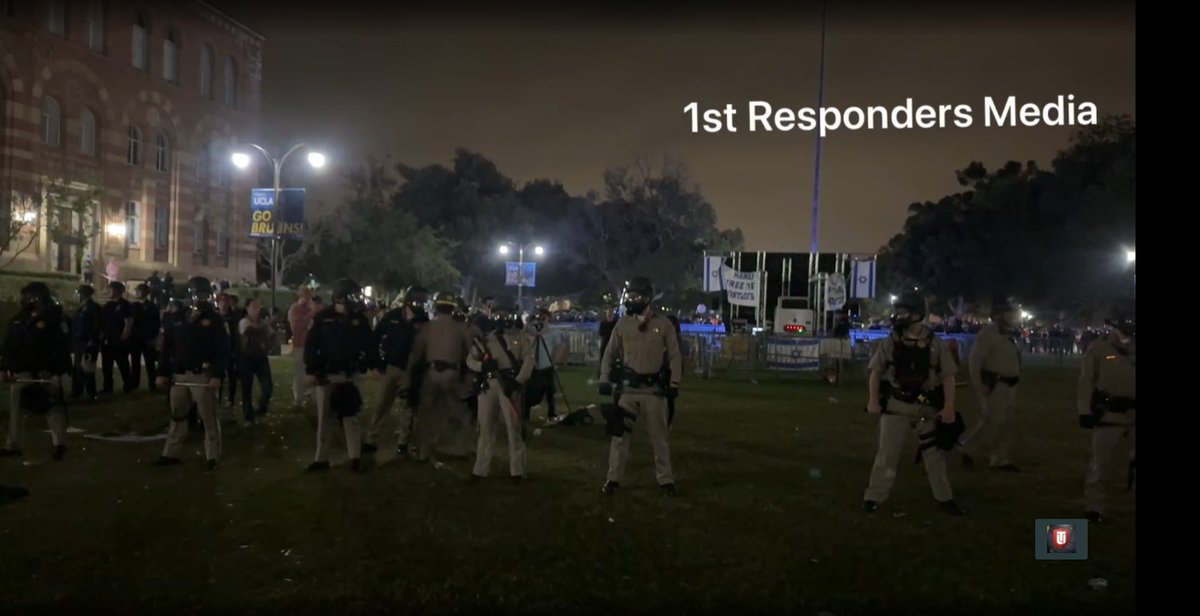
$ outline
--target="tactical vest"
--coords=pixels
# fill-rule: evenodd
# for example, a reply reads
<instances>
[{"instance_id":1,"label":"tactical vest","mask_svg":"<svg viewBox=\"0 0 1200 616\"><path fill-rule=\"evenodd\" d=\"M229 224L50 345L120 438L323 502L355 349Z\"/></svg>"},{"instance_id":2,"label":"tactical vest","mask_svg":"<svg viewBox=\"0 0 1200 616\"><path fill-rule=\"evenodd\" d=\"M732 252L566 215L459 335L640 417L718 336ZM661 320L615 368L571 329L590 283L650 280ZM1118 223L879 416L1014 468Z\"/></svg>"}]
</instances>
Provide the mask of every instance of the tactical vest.
<instances>
[{"instance_id":1,"label":"tactical vest","mask_svg":"<svg viewBox=\"0 0 1200 616\"><path fill-rule=\"evenodd\" d=\"M918 394L924 392L926 383L929 379L932 362L932 340L928 341L923 345L909 345L897 340L893 346L892 366L893 370L893 382L900 391L911 394Z\"/></svg>"}]
</instances>

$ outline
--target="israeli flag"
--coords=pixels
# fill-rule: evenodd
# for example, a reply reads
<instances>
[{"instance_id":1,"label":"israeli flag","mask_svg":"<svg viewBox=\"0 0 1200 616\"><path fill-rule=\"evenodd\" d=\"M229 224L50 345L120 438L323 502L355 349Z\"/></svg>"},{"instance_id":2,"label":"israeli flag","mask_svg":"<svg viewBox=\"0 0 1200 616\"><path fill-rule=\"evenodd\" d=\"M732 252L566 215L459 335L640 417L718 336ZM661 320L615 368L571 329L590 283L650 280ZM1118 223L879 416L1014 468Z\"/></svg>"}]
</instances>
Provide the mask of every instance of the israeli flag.
<instances>
[{"instance_id":1,"label":"israeli flag","mask_svg":"<svg viewBox=\"0 0 1200 616\"><path fill-rule=\"evenodd\" d=\"M724 290L724 283L723 266L725 257L719 256L706 256L704 266L704 278L702 283L704 292L719 292Z\"/></svg>"},{"instance_id":2,"label":"israeli flag","mask_svg":"<svg viewBox=\"0 0 1200 616\"><path fill-rule=\"evenodd\" d=\"M851 276L851 297L857 299L875 298L875 282L876 278L875 274L876 260L870 260L868 261L855 261L852 263Z\"/></svg>"}]
</instances>

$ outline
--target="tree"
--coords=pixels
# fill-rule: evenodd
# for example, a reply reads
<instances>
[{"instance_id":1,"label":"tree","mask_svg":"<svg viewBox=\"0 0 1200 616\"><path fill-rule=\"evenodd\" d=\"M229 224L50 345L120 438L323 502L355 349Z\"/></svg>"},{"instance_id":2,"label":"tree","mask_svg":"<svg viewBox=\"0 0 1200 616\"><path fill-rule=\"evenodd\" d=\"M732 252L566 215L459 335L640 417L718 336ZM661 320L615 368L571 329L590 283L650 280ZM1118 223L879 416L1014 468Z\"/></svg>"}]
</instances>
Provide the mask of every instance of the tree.
<instances>
[{"instance_id":1,"label":"tree","mask_svg":"<svg viewBox=\"0 0 1200 616\"><path fill-rule=\"evenodd\" d=\"M704 251L721 253L741 249L743 242L740 230L723 231L716 228L716 211L690 180L685 165L666 156L658 167L639 159L632 168L609 169L605 174L605 202L585 208L587 227L591 240L588 244L588 258L597 271L606 291L618 295L626 281L635 276L646 276L655 282L657 291L678 293L698 289L701 284Z\"/></svg>"},{"instance_id":2,"label":"tree","mask_svg":"<svg viewBox=\"0 0 1200 616\"><path fill-rule=\"evenodd\" d=\"M346 276L354 278L359 284L377 286L383 290L395 292L409 285L418 284L433 288L456 283L460 275L449 260L455 246L429 227L420 224L415 215L396 205L395 193L397 182L380 162L370 159L360 169L349 174L346 179L349 196L326 216L310 226L310 237L295 264L323 279L331 280Z\"/></svg>"},{"instance_id":3,"label":"tree","mask_svg":"<svg viewBox=\"0 0 1200 616\"><path fill-rule=\"evenodd\" d=\"M8 214L2 227L4 235L0 236L0 269L9 266L22 254L34 245L42 234L61 245L86 247L100 231L99 203L102 192L97 183L68 182L61 178L54 178L43 183L34 194L13 193ZM84 251L80 250L77 258L82 258Z\"/></svg>"},{"instance_id":4,"label":"tree","mask_svg":"<svg viewBox=\"0 0 1200 616\"><path fill-rule=\"evenodd\" d=\"M1023 164L1012 161L992 173L976 161L955 173L959 183L967 189L934 202L912 203L903 231L889 241L880 254L881 280L894 289L915 285L944 303L956 314L965 310L965 300L986 304L993 295L1004 295L1057 312L1077 315L1132 289L1132 281L1122 282L1127 273L1113 261L1123 258L1119 246L1133 246L1135 126L1129 117L1112 117L1075 135L1067 149L1059 153L1048 171L1031 162Z\"/></svg>"}]
</instances>

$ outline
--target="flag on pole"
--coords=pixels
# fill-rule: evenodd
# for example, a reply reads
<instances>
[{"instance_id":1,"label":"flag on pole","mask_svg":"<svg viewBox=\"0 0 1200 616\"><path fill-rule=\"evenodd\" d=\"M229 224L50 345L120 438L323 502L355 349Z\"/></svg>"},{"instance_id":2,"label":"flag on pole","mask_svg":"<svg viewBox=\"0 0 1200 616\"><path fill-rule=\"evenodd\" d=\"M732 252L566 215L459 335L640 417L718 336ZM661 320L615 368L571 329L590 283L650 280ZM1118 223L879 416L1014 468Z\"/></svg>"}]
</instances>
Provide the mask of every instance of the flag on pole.
<instances>
[{"instance_id":1,"label":"flag on pole","mask_svg":"<svg viewBox=\"0 0 1200 616\"><path fill-rule=\"evenodd\" d=\"M704 292L719 292L724 290L724 279L723 266L725 257L721 256L705 256L703 287Z\"/></svg>"},{"instance_id":2,"label":"flag on pole","mask_svg":"<svg viewBox=\"0 0 1200 616\"><path fill-rule=\"evenodd\" d=\"M875 298L875 282L876 278L875 273L876 261L873 259L865 261L854 261L852 265L851 274L852 279L851 292L851 297L858 299Z\"/></svg>"}]
</instances>

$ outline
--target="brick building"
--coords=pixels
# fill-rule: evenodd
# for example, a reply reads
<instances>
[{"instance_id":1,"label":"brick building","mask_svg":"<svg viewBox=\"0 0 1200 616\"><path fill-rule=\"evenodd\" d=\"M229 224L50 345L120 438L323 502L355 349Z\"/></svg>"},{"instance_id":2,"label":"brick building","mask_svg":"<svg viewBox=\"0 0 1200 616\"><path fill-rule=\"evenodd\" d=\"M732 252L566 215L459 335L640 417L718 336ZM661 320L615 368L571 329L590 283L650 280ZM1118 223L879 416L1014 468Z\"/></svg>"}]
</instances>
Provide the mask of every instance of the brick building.
<instances>
[{"instance_id":1,"label":"brick building","mask_svg":"<svg viewBox=\"0 0 1200 616\"><path fill-rule=\"evenodd\" d=\"M230 147L257 137L263 37L199 0L0 0L0 97L4 128L0 136L0 223L7 224L21 204L34 203L40 214L22 213L21 220L63 220L76 235L50 233L45 226L33 244L5 269L78 272L83 255L91 253L99 284L109 256L120 266L120 279L137 281L153 270L173 272L178 280L192 273L237 281L255 278L256 245L247 235L249 219L248 194L255 177L230 165ZM70 189L97 196L99 203L87 213L53 217L62 201L33 197ZM0 255L1 267L16 251Z\"/></svg>"}]
</instances>

